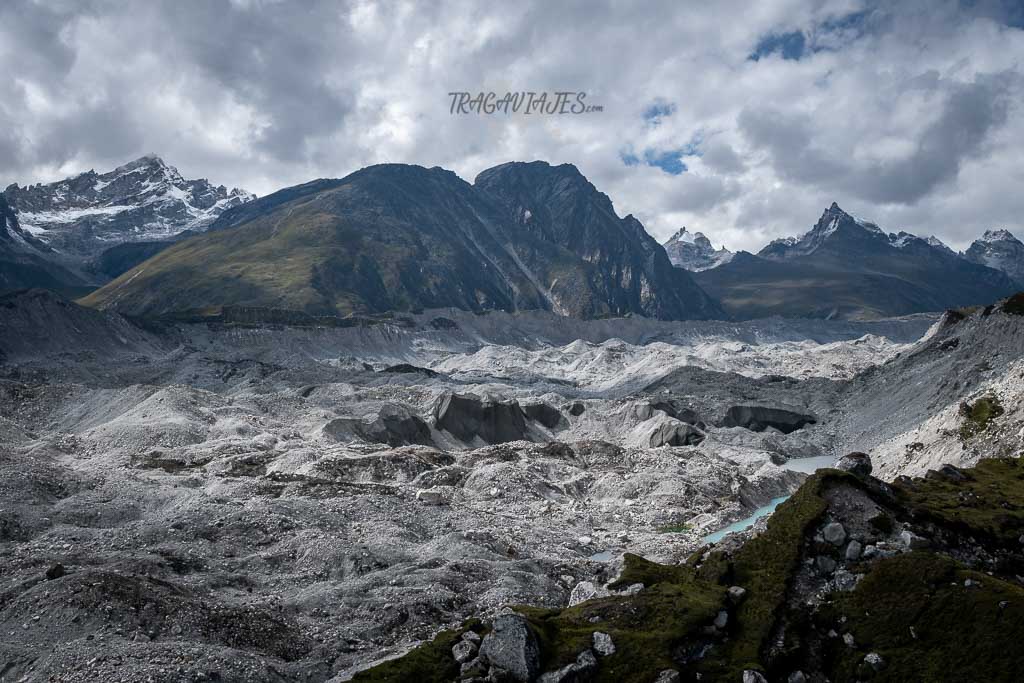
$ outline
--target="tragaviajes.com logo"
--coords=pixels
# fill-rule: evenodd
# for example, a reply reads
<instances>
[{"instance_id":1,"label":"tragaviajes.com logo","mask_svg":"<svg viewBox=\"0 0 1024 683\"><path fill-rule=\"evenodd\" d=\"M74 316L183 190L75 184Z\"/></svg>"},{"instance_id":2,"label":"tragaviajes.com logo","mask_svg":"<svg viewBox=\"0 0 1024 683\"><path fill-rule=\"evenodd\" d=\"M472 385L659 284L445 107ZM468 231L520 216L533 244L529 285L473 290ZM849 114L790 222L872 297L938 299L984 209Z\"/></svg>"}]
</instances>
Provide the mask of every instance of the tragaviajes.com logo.
<instances>
[{"instance_id":1,"label":"tragaviajes.com logo","mask_svg":"<svg viewBox=\"0 0 1024 683\"><path fill-rule=\"evenodd\" d=\"M482 92L457 91L447 93L451 99L450 111L452 115L466 114L545 115L585 114L603 111L603 106L586 103L587 93L580 91L565 91L543 92L526 91L508 92L501 94L493 92Z\"/></svg>"}]
</instances>

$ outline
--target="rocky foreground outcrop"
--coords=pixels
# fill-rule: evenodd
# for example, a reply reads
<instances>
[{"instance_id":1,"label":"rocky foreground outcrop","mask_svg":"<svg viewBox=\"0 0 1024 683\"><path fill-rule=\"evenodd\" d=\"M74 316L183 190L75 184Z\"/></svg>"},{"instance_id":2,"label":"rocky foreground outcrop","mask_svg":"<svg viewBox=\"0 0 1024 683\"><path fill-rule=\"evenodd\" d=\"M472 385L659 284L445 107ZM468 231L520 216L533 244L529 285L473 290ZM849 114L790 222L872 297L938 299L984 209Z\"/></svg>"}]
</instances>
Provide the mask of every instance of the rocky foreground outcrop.
<instances>
[{"instance_id":1,"label":"rocky foreground outcrop","mask_svg":"<svg viewBox=\"0 0 1024 683\"><path fill-rule=\"evenodd\" d=\"M870 476L871 460L862 453L841 458L838 469L818 471L751 538L732 538L694 553L683 566L659 565L629 554L618 577L592 598L561 610L516 606L487 623L472 621L399 658L355 675L354 681L691 681L802 681L1018 680L1024 657L1018 645L1024 634L1024 464L1015 459L985 460L969 471L947 466L920 479L901 478L890 486Z\"/></svg>"}]
</instances>

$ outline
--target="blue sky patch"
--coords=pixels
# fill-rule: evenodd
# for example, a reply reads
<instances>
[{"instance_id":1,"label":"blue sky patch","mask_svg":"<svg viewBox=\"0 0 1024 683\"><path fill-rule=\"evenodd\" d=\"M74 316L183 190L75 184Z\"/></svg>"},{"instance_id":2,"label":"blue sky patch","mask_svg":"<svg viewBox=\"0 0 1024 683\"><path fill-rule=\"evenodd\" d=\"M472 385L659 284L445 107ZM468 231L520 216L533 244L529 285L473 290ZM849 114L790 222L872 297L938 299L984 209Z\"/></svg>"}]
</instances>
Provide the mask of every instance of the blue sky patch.
<instances>
[{"instance_id":1,"label":"blue sky patch","mask_svg":"<svg viewBox=\"0 0 1024 683\"><path fill-rule=\"evenodd\" d=\"M762 38L753 52L748 56L748 60L757 61L776 52L780 52L783 60L798 60L803 56L806 45L806 39L802 31L780 34L770 34Z\"/></svg>"}]
</instances>

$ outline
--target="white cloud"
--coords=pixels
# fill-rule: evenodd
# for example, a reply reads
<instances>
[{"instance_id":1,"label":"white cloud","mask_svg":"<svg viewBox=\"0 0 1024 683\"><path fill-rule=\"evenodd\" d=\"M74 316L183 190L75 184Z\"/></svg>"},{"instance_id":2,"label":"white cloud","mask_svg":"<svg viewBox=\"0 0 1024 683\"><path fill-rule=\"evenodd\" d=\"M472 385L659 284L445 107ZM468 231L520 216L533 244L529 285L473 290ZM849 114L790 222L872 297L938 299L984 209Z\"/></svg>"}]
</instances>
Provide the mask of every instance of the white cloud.
<instances>
[{"instance_id":1,"label":"white cloud","mask_svg":"<svg viewBox=\"0 0 1024 683\"><path fill-rule=\"evenodd\" d=\"M635 213L659 239L685 224L734 249L756 250L771 238L805 231L832 200L891 229L935 234L957 247L996 224L1024 234L1020 163L1024 118L1018 106L1021 62L1024 58L1024 31L1007 24L1015 16L996 2L966 10L959 3L833 1L646 5L643 13L623 3L392 3L308 4L299 12L292 4L249 1L225 5L203 2L66 4L45 7L17 0L0 6L0 64L9 81L0 103L0 152L7 160L0 181L29 183L93 168L105 169L138 155L156 151L187 175L265 193L316 177L339 177L367 164L389 161L445 166L470 181L482 169L512 159L575 163L624 213ZM581 90L605 112L563 117L451 116L447 92L461 90ZM688 171L674 176L646 163L624 164L623 153L659 155L683 150L704 155L682 157ZM801 59L784 59L781 51L747 59L768 36L787 36L806 47ZM674 107L654 125L642 116L655 102Z\"/></svg>"}]
</instances>

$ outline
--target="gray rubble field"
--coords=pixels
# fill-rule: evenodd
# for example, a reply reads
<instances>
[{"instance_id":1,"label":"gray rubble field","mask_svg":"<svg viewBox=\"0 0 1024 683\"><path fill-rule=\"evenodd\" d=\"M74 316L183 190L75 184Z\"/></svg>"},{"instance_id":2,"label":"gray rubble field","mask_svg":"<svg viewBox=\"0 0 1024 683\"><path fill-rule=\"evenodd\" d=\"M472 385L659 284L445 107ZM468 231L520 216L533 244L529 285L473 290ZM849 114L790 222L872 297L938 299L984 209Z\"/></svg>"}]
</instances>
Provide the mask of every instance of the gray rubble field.
<instances>
[{"instance_id":1,"label":"gray rubble field","mask_svg":"<svg viewBox=\"0 0 1024 683\"><path fill-rule=\"evenodd\" d=\"M352 328L136 323L33 291L0 298L0 678L4 681L338 681L472 616L494 616L507 604L562 606L605 588L627 551L663 562L680 562L712 532L795 490L805 478L799 461L872 449L877 473L889 478L915 470L919 461L969 463L984 448L1020 446L1023 339L1018 318L997 312L960 319L920 316L869 323L810 321L666 323L639 319L578 321L535 313L482 315L443 310ZM997 394L1007 412L978 445L938 437L962 424L959 404Z\"/></svg>"}]
</instances>

